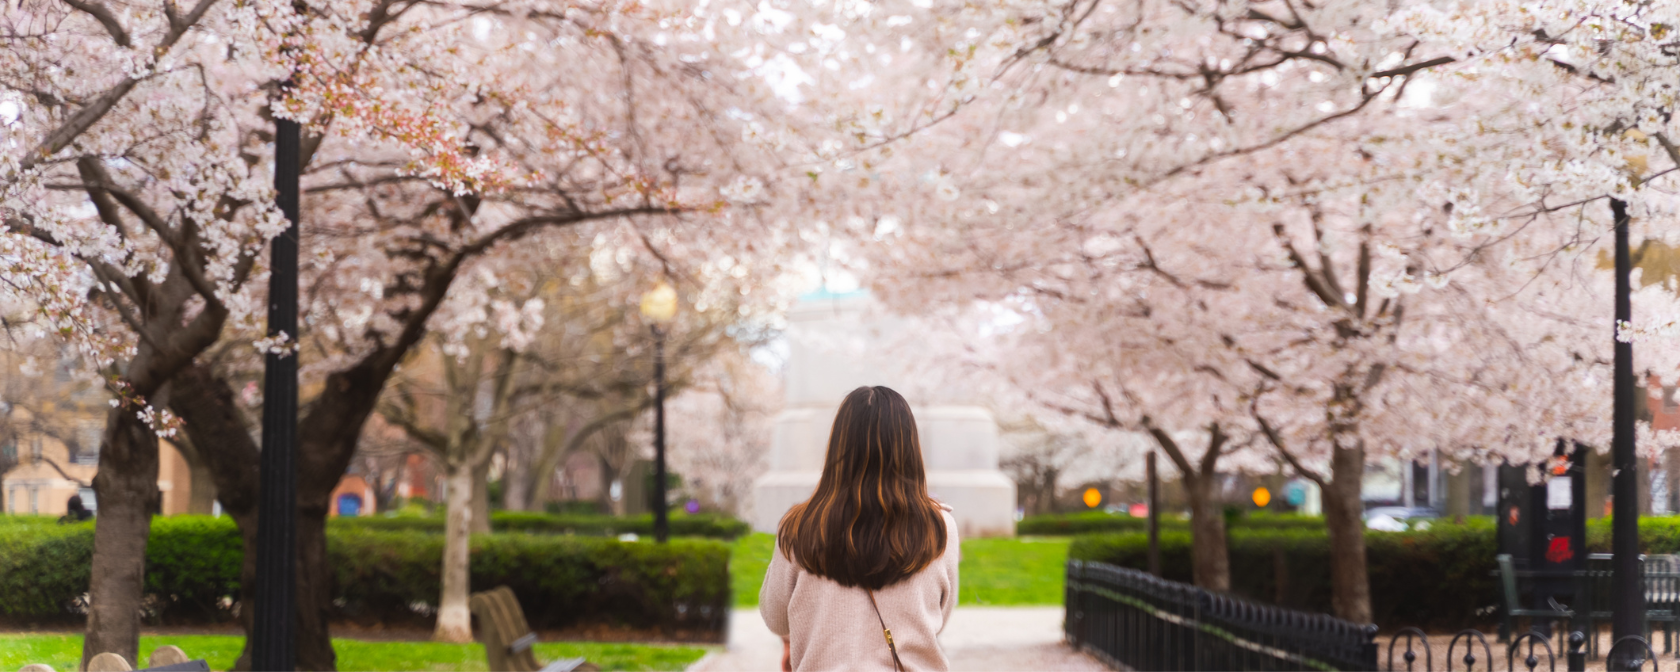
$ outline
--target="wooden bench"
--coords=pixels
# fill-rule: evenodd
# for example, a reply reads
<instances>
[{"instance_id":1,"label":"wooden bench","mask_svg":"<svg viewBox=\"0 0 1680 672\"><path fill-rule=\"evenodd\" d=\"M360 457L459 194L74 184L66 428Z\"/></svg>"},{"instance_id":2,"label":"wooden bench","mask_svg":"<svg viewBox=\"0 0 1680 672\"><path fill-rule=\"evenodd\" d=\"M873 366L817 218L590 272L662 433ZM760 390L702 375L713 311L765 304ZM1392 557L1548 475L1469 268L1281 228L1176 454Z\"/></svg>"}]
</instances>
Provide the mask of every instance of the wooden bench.
<instances>
[{"instance_id":1,"label":"wooden bench","mask_svg":"<svg viewBox=\"0 0 1680 672\"><path fill-rule=\"evenodd\" d=\"M484 644L489 669L498 672L598 672L599 667L580 657L554 661L545 666L538 664L533 649L538 636L530 629L517 600L511 589L503 585L487 591L475 593L470 596L469 607L479 624L480 641Z\"/></svg>"}]
</instances>

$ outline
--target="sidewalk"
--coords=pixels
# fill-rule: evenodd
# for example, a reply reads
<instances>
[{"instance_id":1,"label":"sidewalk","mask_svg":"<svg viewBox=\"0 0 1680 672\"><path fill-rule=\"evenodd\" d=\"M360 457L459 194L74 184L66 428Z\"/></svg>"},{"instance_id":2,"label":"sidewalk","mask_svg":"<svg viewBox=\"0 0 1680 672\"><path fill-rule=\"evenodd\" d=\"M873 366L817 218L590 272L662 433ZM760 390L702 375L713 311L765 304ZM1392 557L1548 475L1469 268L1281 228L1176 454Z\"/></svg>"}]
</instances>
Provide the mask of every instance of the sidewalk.
<instances>
[{"instance_id":1,"label":"sidewalk","mask_svg":"<svg viewBox=\"0 0 1680 672\"><path fill-rule=\"evenodd\" d=\"M953 670L982 672L1022 670L1077 671L1108 669L1091 657L1071 650L1062 643L1061 621L1064 613L1062 607L957 607L941 637ZM695 672L751 672L780 670L781 640L768 630L755 608L736 609L732 615L728 649L707 656L690 669Z\"/></svg>"}]
</instances>

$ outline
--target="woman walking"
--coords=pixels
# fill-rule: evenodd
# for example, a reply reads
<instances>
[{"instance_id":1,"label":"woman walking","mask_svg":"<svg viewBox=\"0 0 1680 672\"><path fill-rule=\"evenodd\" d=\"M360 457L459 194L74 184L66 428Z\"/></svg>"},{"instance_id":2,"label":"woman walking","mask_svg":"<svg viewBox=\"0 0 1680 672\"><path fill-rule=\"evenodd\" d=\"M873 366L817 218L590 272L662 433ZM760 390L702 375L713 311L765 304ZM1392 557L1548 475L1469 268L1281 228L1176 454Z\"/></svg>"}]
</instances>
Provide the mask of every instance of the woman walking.
<instances>
[{"instance_id":1,"label":"woman walking","mask_svg":"<svg viewBox=\"0 0 1680 672\"><path fill-rule=\"evenodd\" d=\"M776 550L760 592L760 612L769 628L784 639L783 670L947 670L948 661L936 638L949 618L957 598L959 549L956 526L948 507L930 498L914 419L906 399L887 387L858 387L843 400L833 424L821 479L810 499L791 508L780 522Z\"/></svg>"}]
</instances>

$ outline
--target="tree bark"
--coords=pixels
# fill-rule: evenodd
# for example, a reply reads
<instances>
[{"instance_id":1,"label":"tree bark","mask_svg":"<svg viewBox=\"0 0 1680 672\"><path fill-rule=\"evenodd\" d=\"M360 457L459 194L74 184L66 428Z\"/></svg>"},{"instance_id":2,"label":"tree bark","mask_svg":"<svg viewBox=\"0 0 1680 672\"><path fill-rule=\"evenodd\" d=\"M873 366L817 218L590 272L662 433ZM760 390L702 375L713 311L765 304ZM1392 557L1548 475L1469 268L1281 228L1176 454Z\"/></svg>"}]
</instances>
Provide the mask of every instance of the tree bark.
<instances>
[{"instance_id":1,"label":"tree bark","mask_svg":"<svg viewBox=\"0 0 1680 672\"><path fill-rule=\"evenodd\" d=\"M184 420L187 431L216 482L223 508L241 529L244 553L241 569L240 624L249 636L252 620L252 591L255 580L259 448L247 429L250 425L239 409L231 386L203 365L196 364L176 375L170 407ZM331 646L328 622L331 612L331 570L326 561L325 519L331 490L339 478L331 475L333 464L300 459L298 511L296 518L297 566L297 589L294 597L297 611L296 647L299 669L334 670L337 658ZM250 638L234 666L235 670L249 670L251 666Z\"/></svg>"},{"instance_id":2,"label":"tree bark","mask_svg":"<svg viewBox=\"0 0 1680 672\"><path fill-rule=\"evenodd\" d=\"M1185 488L1191 508L1193 578L1196 585L1205 589L1223 592L1230 591L1230 569L1223 509L1215 496L1216 478L1211 474L1204 474L1194 478L1185 478Z\"/></svg>"},{"instance_id":3,"label":"tree bark","mask_svg":"<svg viewBox=\"0 0 1680 672\"><path fill-rule=\"evenodd\" d=\"M490 468L489 460L483 460L481 464L476 465L470 470L471 488L471 499L470 534L486 534L491 532L488 475ZM504 488L508 482L504 476Z\"/></svg>"},{"instance_id":4,"label":"tree bark","mask_svg":"<svg viewBox=\"0 0 1680 672\"><path fill-rule=\"evenodd\" d=\"M1472 469L1470 464L1455 463L1456 472L1448 471L1444 478L1446 486L1445 508L1444 512L1447 517L1456 519L1460 517L1471 515Z\"/></svg>"},{"instance_id":5,"label":"tree bark","mask_svg":"<svg viewBox=\"0 0 1680 672\"><path fill-rule=\"evenodd\" d=\"M92 483L99 502L90 579L88 618L81 663L82 670L98 653L114 652L131 661L138 661L139 614L142 598L145 555L151 518L160 501L157 480L159 459L156 433L131 408L121 407L109 410L99 458L99 469Z\"/></svg>"},{"instance_id":6,"label":"tree bark","mask_svg":"<svg viewBox=\"0 0 1680 672\"><path fill-rule=\"evenodd\" d=\"M444 642L463 643L472 642L470 615L468 605L469 583L470 537L474 513L472 504L475 469L461 464L446 464L446 521L441 593L433 639Z\"/></svg>"},{"instance_id":7,"label":"tree bark","mask_svg":"<svg viewBox=\"0 0 1680 672\"><path fill-rule=\"evenodd\" d=\"M1664 453L1664 469L1667 494L1665 501L1667 513L1672 515L1680 512L1680 479L1680 456L1680 448L1669 448Z\"/></svg>"},{"instance_id":8,"label":"tree bark","mask_svg":"<svg viewBox=\"0 0 1680 672\"><path fill-rule=\"evenodd\" d=\"M620 482L620 497L615 501L611 495L612 485L620 480L620 474L612 466L609 460L602 456L598 456L599 472L601 486L598 498L602 511L612 515L621 516L625 515L625 505L627 500L629 487Z\"/></svg>"},{"instance_id":9,"label":"tree bark","mask_svg":"<svg viewBox=\"0 0 1680 672\"><path fill-rule=\"evenodd\" d=\"M1147 416L1140 422L1179 470L1184 491L1191 508L1193 579L1196 585L1205 589L1226 592L1230 590L1230 569L1223 510L1216 498L1217 463L1228 438L1218 423L1209 423L1208 448L1197 464L1192 464L1171 434L1156 426Z\"/></svg>"},{"instance_id":10,"label":"tree bark","mask_svg":"<svg viewBox=\"0 0 1680 672\"><path fill-rule=\"evenodd\" d=\"M295 631L296 660L300 670L336 670L336 654L331 645L329 622L332 612L332 567L327 561L326 521L330 496L315 496L305 500L301 485L296 521L297 589L294 596L298 619ZM333 477L327 486L335 488L338 478Z\"/></svg>"},{"instance_id":11,"label":"tree bark","mask_svg":"<svg viewBox=\"0 0 1680 672\"><path fill-rule=\"evenodd\" d=\"M1323 505L1329 537L1333 611L1337 617L1357 623L1371 623L1372 615L1364 538L1363 509L1361 491L1365 460L1364 449L1362 445L1353 447L1337 447L1333 449L1331 461L1331 477L1323 493Z\"/></svg>"},{"instance_id":12,"label":"tree bark","mask_svg":"<svg viewBox=\"0 0 1680 672\"><path fill-rule=\"evenodd\" d=\"M200 459L215 482L225 512L234 520L241 533L243 550L238 616L242 629L249 635L252 625L252 604L255 581L256 543L256 513L260 483L256 466L260 459L258 446L247 430L248 425L236 403L234 392L226 382L214 376L206 366L195 364L177 374L172 384L171 409L184 420L185 431L198 452ZM235 670L248 670L250 666L250 644L248 636L244 649L234 665Z\"/></svg>"},{"instance_id":13,"label":"tree bark","mask_svg":"<svg viewBox=\"0 0 1680 672\"><path fill-rule=\"evenodd\" d=\"M503 475L503 509L509 511L524 511L532 509L529 505L531 488L534 476L529 468L530 448L521 442L510 442L505 447L506 460Z\"/></svg>"}]
</instances>

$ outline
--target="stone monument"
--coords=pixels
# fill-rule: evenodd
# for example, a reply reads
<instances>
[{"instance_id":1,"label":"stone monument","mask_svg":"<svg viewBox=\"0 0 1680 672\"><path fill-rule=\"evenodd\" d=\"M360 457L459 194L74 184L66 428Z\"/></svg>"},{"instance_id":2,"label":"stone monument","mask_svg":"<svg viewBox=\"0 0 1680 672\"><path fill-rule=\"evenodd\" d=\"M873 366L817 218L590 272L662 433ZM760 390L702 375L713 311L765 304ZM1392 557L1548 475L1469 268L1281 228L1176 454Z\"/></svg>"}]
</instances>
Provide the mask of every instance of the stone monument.
<instances>
[{"instance_id":1,"label":"stone monument","mask_svg":"<svg viewBox=\"0 0 1680 672\"><path fill-rule=\"evenodd\" d=\"M999 443L997 424L988 410L979 406L954 404L916 405L919 400L908 391L903 370L886 350L902 333L891 319L872 315L873 301L863 292L838 295L821 292L803 297L789 310L787 334L789 349L786 372L784 409L774 421L768 472L754 482L753 528L772 533L787 508L808 498L819 480L834 416L845 395L861 385L885 385L901 392L912 402L932 497L952 506L962 537L1014 536L1015 484L998 469Z\"/></svg>"}]
</instances>

